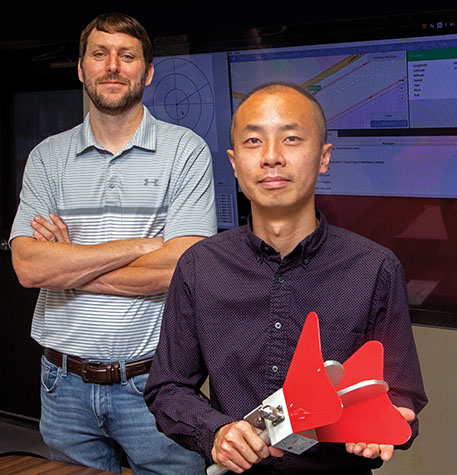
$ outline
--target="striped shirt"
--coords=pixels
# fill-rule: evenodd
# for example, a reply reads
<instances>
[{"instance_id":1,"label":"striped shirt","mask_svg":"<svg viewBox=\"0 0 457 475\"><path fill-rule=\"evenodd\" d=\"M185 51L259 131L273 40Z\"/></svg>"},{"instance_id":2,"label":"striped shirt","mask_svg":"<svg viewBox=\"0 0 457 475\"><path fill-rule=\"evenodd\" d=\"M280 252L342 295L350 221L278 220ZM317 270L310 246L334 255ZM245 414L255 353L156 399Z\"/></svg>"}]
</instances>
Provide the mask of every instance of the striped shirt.
<instances>
[{"instance_id":1,"label":"striped shirt","mask_svg":"<svg viewBox=\"0 0 457 475\"><path fill-rule=\"evenodd\" d=\"M157 120L144 108L143 120L132 138L125 148L115 155L100 146L96 141L91 130L88 115L83 123L72 129L46 139L32 150L25 169L19 207L13 225L10 240L18 236L34 236L30 223L35 215L46 217L51 212L61 217L68 227L72 244L86 245L136 237L163 237L164 241L187 235L211 236L217 229L211 156L206 142L188 129ZM41 289L35 310L32 325L32 337L43 346L84 358L93 358L106 361L118 359L137 359L154 353L158 340L164 301L167 293L148 296L129 297L88 293L76 290L63 290Z\"/></svg>"}]
</instances>

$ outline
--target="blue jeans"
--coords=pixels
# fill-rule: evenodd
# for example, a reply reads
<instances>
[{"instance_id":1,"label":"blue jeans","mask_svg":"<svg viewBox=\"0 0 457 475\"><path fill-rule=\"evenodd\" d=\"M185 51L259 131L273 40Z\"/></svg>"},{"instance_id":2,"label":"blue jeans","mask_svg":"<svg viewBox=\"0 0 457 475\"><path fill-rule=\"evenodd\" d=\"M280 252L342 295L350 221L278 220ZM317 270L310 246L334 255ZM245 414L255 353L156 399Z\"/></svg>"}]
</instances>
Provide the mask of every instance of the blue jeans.
<instances>
[{"instance_id":1,"label":"blue jeans","mask_svg":"<svg viewBox=\"0 0 457 475\"><path fill-rule=\"evenodd\" d=\"M200 456L183 448L157 430L154 417L148 409L143 399L143 393L148 374L140 375L127 380L125 376L125 365L121 362L122 383L107 385L84 383L80 377L66 371L66 357L64 357L63 368L59 368L48 362L43 355L42 360L41 389L42 413L40 424L40 430L54 460L70 462L118 473L122 472L122 450L124 451L134 474L188 475L205 474L205 464Z\"/></svg>"}]
</instances>

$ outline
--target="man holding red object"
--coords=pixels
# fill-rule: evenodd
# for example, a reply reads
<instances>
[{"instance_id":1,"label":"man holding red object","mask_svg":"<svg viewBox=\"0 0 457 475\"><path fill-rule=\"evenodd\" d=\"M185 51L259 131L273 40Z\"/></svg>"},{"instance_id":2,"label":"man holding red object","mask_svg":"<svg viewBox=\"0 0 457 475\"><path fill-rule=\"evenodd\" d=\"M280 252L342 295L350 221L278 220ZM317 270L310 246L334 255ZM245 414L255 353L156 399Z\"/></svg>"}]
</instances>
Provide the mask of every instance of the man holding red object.
<instances>
[{"instance_id":1,"label":"man holding red object","mask_svg":"<svg viewBox=\"0 0 457 475\"><path fill-rule=\"evenodd\" d=\"M385 378L390 387L389 397L412 426L414 439L418 431L416 415L427 403L411 329L403 272L397 259L390 251L360 236L330 225L323 214L316 210L314 195L318 174L327 172L332 146L326 142L326 124L321 107L313 97L294 85L276 83L262 86L249 95L236 111L232 124L232 148L228 154L241 188L251 202L252 216L248 225L220 234L194 246L181 257L173 278L164 314L161 337L144 397L157 420L159 429L182 445L237 473L334 473L367 474L392 457L394 447L356 441L350 444L318 444L301 455L285 453L266 445L257 435L257 431L241 418L282 386L306 316L313 310L319 315L323 358L343 362L368 340L379 340L385 348ZM200 395L199 389L208 375L210 384L210 401Z\"/></svg>"}]
</instances>

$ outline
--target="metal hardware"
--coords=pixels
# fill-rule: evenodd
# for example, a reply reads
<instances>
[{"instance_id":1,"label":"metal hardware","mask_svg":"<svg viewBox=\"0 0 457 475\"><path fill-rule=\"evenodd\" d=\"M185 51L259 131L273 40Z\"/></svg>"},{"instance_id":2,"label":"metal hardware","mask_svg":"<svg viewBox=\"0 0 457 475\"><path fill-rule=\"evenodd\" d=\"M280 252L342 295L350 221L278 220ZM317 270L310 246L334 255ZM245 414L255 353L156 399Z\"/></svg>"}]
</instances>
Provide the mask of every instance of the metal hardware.
<instances>
[{"instance_id":1,"label":"metal hardware","mask_svg":"<svg viewBox=\"0 0 457 475\"><path fill-rule=\"evenodd\" d=\"M101 365L103 363L99 362L85 361L81 363L81 377L84 383L89 383L93 382L87 377L87 366L91 367L95 367L95 368Z\"/></svg>"},{"instance_id":2,"label":"metal hardware","mask_svg":"<svg viewBox=\"0 0 457 475\"><path fill-rule=\"evenodd\" d=\"M265 420L271 421L273 426L275 426L280 423L284 421L285 417L284 416L283 409L281 405L276 406L278 407L273 407L269 405L265 405L260 408L260 416Z\"/></svg>"},{"instance_id":3,"label":"metal hardware","mask_svg":"<svg viewBox=\"0 0 457 475\"><path fill-rule=\"evenodd\" d=\"M9 251L8 240L3 237L0 237L0 251Z\"/></svg>"}]
</instances>

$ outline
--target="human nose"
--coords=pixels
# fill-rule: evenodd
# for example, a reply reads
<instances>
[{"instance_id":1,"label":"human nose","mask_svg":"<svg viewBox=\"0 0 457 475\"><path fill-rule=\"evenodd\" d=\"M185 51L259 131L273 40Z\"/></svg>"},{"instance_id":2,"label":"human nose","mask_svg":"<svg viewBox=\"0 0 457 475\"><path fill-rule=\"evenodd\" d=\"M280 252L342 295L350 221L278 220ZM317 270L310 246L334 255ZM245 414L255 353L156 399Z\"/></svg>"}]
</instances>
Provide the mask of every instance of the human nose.
<instances>
[{"instance_id":1,"label":"human nose","mask_svg":"<svg viewBox=\"0 0 457 475\"><path fill-rule=\"evenodd\" d=\"M119 59L117 55L113 53L112 53L108 56L107 67L107 71L111 73L115 72L119 72L120 68L120 63Z\"/></svg>"},{"instance_id":2,"label":"human nose","mask_svg":"<svg viewBox=\"0 0 457 475\"><path fill-rule=\"evenodd\" d=\"M270 167L280 166L284 165L285 161L284 154L283 156L282 150L279 143L275 140L268 140L266 143L265 152L262 158L263 162L263 166Z\"/></svg>"}]
</instances>

